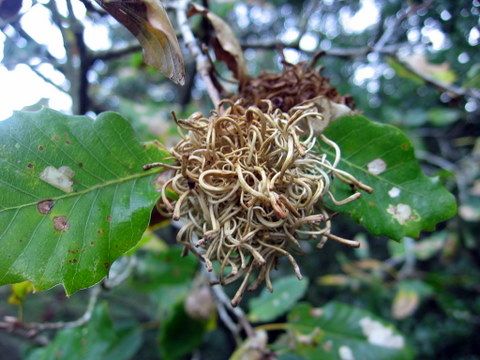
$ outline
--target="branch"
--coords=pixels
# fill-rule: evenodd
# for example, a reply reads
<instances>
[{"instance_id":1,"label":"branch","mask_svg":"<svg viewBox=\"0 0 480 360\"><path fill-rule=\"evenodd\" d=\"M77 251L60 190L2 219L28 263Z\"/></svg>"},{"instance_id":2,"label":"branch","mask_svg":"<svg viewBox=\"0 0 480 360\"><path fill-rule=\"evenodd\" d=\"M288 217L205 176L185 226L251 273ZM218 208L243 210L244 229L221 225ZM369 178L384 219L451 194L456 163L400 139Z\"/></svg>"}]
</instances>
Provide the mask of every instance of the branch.
<instances>
[{"instance_id":1,"label":"branch","mask_svg":"<svg viewBox=\"0 0 480 360\"><path fill-rule=\"evenodd\" d=\"M36 344L44 346L48 344L49 340L44 336L39 335L41 332L49 330L55 330L73 328L79 327L85 324L90 320L99 296L101 288L97 286L91 289L90 298L86 310L82 316L75 321L67 322L39 323L25 323L14 317L8 316L4 316L4 321L0 321L0 329L19 337L30 339L36 343Z\"/></svg>"},{"instance_id":2,"label":"branch","mask_svg":"<svg viewBox=\"0 0 480 360\"><path fill-rule=\"evenodd\" d=\"M401 60L397 54L395 54L395 59L417 76L421 78L428 84L442 91L447 92L451 94L455 97L469 97L477 99L475 100L480 100L480 90L475 88L464 88L459 86L447 84L440 81L424 73L419 71L413 67L409 64Z\"/></svg>"},{"instance_id":3,"label":"branch","mask_svg":"<svg viewBox=\"0 0 480 360\"><path fill-rule=\"evenodd\" d=\"M304 5L304 10L299 22L298 27L300 29L299 34L296 39L294 43L298 46L299 45L301 40L308 30L310 20L312 15L314 14L321 2L316 0L310 0L309 2Z\"/></svg>"},{"instance_id":4,"label":"branch","mask_svg":"<svg viewBox=\"0 0 480 360\"><path fill-rule=\"evenodd\" d=\"M185 43L196 62L197 70L199 74L202 78L210 98L215 108L216 108L220 101L220 96L210 76L210 68L211 66L206 55L201 50L188 23L187 11L189 4L189 0L179 0L175 9L178 24Z\"/></svg>"},{"instance_id":5,"label":"branch","mask_svg":"<svg viewBox=\"0 0 480 360\"><path fill-rule=\"evenodd\" d=\"M45 57L51 65L55 67L58 71L64 72L64 65L60 64L57 58L56 58L49 52L47 47L35 41L20 25L19 21L15 21L10 23L10 24L15 30L19 36L20 36L29 43L34 45L35 49L38 51L40 57ZM3 30L1 31L8 37Z\"/></svg>"},{"instance_id":6,"label":"branch","mask_svg":"<svg viewBox=\"0 0 480 360\"><path fill-rule=\"evenodd\" d=\"M271 42L248 43L241 44L243 49L249 48L254 49L274 50L283 49L293 49L301 52L307 55L314 56L329 56L338 57L344 59L352 59L365 56L373 52L394 57L398 61L408 68L408 70L424 80L427 84L454 95L454 97L471 97L480 100L480 90L473 88L465 88L458 86L443 83L417 70L406 63L399 59L398 49L405 44L402 43L386 45L379 49L377 45L371 46L352 48L333 48L326 50L322 50L316 53L311 51L302 50L297 44L293 43L286 44L279 41L269 41Z\"/></svg>"},{"instance_id":7,"label":"branch","mask_svg":"<svg viewBox=\"0 0 480 360\"><path fill-rule=\"evenodd\" d=\"M326 50L314 51L309 51L301 49L299 45L295 43L284 43L280 41L274 40L272 41L249 43L244 43L241 45L243 49L277 50L280 49L293 49L301 52L309 56L313 56L319 53L325 56L329 56L338 57L346 59L351 59L359 57L363 57L374 51L373 47L369 46L360 47L344 48L339 47ZM397 44L386 46L384 48L375 50L375 51L385 55L393 55L402 44Z\"/></svg>"},{"instance_id":8,"label":"branch","mask_svg":"<svg viewBox=\"0 0 480 360\"><path fill-rule=\"evenodd\" d=\"M202 265L202 271L209 282L218 313L220 318L225 325L231 332L237 342L239 342L241 328L249 338L255 336L255 330L248 320L243 310L239 307L234 307L231 303L231 299L227 296L214 273L208 271L204 263L204 259L195 246L191 245L187 249L199 259ZM230 317L229 313L235 314L236 322Z\"/></svg>"},{"instance_id":9,"label":"branch","mask_svg":"<svg viewBox=\"0 0 480 360\"><path fill-rule=\"evenodd\" d=\"M398 29L402 22L411 15L416 12L420 10L428 8L432 4L433 0L428 0L423 3L419 4L413 4L410 6L397 12L395 16L394 15L395 20L392 25L387 26L384 32L374 46L373 46L375 50L379 49L383 49L392 38L398 38Z\"/></svg>"},{"instance_id":10,"label":"branch","mask_svg":"<svg viewBox=\"0 0 480 360\"><path fill-rule=\"evenodd\" d=\"M232 324L233 322L231 318L224 322L227 327L231 330L234 335L239 336L239 326L243 329L248 337L254 337L255 332L252 326L248 320L243 310L239 307L233 307L229 298L224 291L222 286L218 284L218 281L213 273L208 271L203 266L203 270L207 277L210 283L216 284L215 285L211 285L212 291L217 304L217 308L221 307L219 314L223 321L221 312L228 315L227 310L235 315L238 322L238 326L233 329Z\"/></svg>"},{"instance_id":11,"label":"branch","mask_svg":"<svg viewBox=\"0 0 480 360\"><path fill-rule=\"evenodd\" d=\"M53 86L57 89L64 93L69 94L67 90L66 90L61 86L57 84L51 79L42 74L39 70L38 70L36 65L28 64L28 65L32 71L44 81L49 84Z\"/></svg>"},{"instance_id":12,"label":"branch","mask_svg":"<svg viewBox=\"0 0 480 360\"><path fill-rule=\"evenodd\" d=\"M69 322L46 322L42 323L38 322L26 323L21 321L17 318L9 316L5 316L2 322L0 320L0 331L5 331L19 337L33 340L37 345L47 345L49 340L40 334L45 331L67 329L80 327L86 324L90 321L102 290L108 290L118 286L128 278L133 270L136 264L135 258L128 258L126 265L122 264L122 271L116 273L111 270L110 277L104 280L101 284L91 288L89 299L85 312L77 319Z\"/></svg>"},{"instance_id":13,"label":"branch","mask_svg":"<svg viewBox=\"0 0 480 360\"><path fill-rule=\"evenodd\" d=\"M94 61L98 60L105 61L117 59L127 55L141 51L142 47L137 43L133 43L135 44L130 44L118 49L115 49L103 51L98 51L91 54L91 60Z\"/></svg>"}]
</instances>

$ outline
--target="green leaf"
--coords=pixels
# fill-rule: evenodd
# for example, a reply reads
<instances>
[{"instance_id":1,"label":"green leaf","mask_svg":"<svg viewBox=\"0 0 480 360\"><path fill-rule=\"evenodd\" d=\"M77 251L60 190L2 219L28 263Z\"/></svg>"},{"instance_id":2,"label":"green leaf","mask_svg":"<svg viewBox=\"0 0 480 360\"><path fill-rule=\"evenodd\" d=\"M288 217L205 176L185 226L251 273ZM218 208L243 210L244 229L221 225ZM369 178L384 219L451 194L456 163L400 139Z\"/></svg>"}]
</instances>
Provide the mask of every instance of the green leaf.
<instances>
[{"instance_id":1,"label":"green leaf","mask_svg":"<svg viewBox=\"0 0 480 360\"><path fill-rule=\"evenodd\" d=\"M139 284L143 284L147 290L151 291L159 286L168 285L173 285L191 281L198 267L198 263L194 257L189 256L181 257L182 249L177 246L173 246L158 254L150 253L146 254L144 259L138 268Z\"/></svg>"},{"instance_id":2,"label":"green leaf","mask_svg":"<svg viewBox=\"0 0 480 360\"><path fill-rule=\"evenodd\" d=\"M417 85L423 85L424 81L421 77L417 75L400 62L396 60L392 57L388 57L387 60L388 65L392 68L399 77L404 78L410 80Z\"/></svg>"},{"instance_id":3,"label":"green leaf","mask_svg":"<svg viewBox=\"0 0 480 360\"><path fill-rule=\"evenodd\" d=\"M181 257L182 248L177 247L171 247L159 254L147 253L139 265L135 280L135 285L136 289L146 292L158 303L161 311L167 313L175 306L177 302L184 298L187 294L198 267L198 263L195 258L191 256Z\"/></svg>"},{"instance_id":4,"label":"green leaf","mask_svg":"<svg viewBox=\"0 0 480 360\"><path fill-rule=\"evenodd\" d=\"M288 316L291 334L295 340L295 346L282 350L304 356L308 359L343 359L350 358L366 360L371 359L379 360L384 359L413 359L413 352L406 342L405 338L394 328L367 311L344 304L335 302L330 302L322 308L314 308L309 304L300 304L295 307Z\"/></svg>"},{"instance_id":5,"label":"green leaf","mask_svg":"<svg viewBox=\"0 0 480 360\"><path fill-rule=\"evenodd\" d=\"M87 325L79 328L61 330L47 347L32 351L27 358L27 360L48 360L52 359L85 360L127 360L132 358L141 346L142 338L141 332L137 327L120 329L115 329L109 316L106 304L100 304L94 311L91 319Z\"/></svg>"},{"instance_id":6,"label":"green leaf","mask_svg":"<svg viewBox=\"0 0 480 360\"><path fill-rule=\"evenodd\" d=\"M467 73L466 79L463 84L464 87L471 88L475 88L479 89L480 87L480 63L473 64Z\"/></svg>"},{"instance_id":7,"label":"green leaf","mask_svg":"<svg viewBox=\"0 0 480 360\"><path fill-rule=\"evenodd\" d=\"M253 322L266 322L274 320L288 311L303 297L308 287L308 279L306 278L300 282L295 276L288 276L279 279L273 282L274 291L271 293L265 287L259 297L251 299L249 303L249 319Z\"/></svg>"},{"instance_id":8,"label":"green leaf","mask_svg":"<svg viewBox=\"0 0 480 360\"><path fill-rule=\"evenodd\" d=\"M432 108L428 110L427 115L429 120L432 125L441 127L442 126L447 126L453 123L459 119L462 113L459 110L446 108L436 107L437 108Z\"/></svg>"},{"instance_id":9,"label":"green leaf","mask_svg":"<svg viewBox=\"0 0 480 360\"><path fill-rule=\"evenodd\" d=\"M363 193L361 198L345 205L337 206L329 199L325 202L330 209L349 215L374 235L383 235L399 241L405 236L418 237L422 230L433 231L437 223L453 217L457 210L454 196L447 191L436 178L430 178L424 175L415 157L411 142L401 131L393 126L375 123L362 116L356 115L341 118L333 122L325 131L325 135L338 144L342 152L342 158L337 166L374 189L372 194ZM335 178L331 191L337 199L344 199L352 194L350 186ZM320 151L326 153L332 160L334 155L330 147L322 145Z\"/></svg>"},{"instance_id":10,"label":"green leaf","mask_svg":"<svg viewBox=\"0 0 480 360\"><path fill-rule=\"evenodd\" d=\"M178 359L188 354L199 346L202 342L208 327L208 321L197 320L190 317L185 310L183 300L177 303L169 317L161 324L159 340L161 351L164 359Z\"/></svg>"},{"instance_id":11,"label":"green leaf","mask_svg":"<svg viewBox=\"0 0 480 360\"><path fill-rule=\"evenodd\" d=\"M127 121L116 113L103 113L95 120L81 116L67 116L51 110L45 109L38 112L17 112L9 119L0 124L0 161L2 168L0 182L0 285L30 280L37 290L44 290L62 283L68 294L90 286L101 280L107 273L113 261L134 246L139 240L149 221L150 213L159 195L153 184L158 170L146 172L141 168L143 164L163 159L167 153L156 148L143 146L137 141L131 128Z\"/></svg>"}]
</instances>

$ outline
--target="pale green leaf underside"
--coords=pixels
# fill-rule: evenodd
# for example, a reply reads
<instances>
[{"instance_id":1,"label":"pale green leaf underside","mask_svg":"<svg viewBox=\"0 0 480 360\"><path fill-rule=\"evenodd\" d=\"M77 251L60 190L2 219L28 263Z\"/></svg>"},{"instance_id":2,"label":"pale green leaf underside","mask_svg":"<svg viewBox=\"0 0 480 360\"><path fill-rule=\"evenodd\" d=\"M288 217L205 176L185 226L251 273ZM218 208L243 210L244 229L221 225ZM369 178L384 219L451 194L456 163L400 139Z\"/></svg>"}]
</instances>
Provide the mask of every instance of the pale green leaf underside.
<instances>
[{"instance_id":1,"label":"pale green leaf underside","mask_svg":"<svg viewBox=\"0 0 480 360\"><path fill-rule=\"evenodd\" d=\"M62 283L69 294L95 284L106 275L112 262L131 248L138 242L148 223L151 211L159 195L153 184L156 172L142 170L142 164L163 159L166 152L143 146L138 142L128 122L116 113L103 113L94 121L88 117L76 116L67 116L51 110L45 109L37 112L17 112L9 119L0 124L0 249L0 285L30 280L39 291ZM69 167L73 172L73 192L66 192L41 179L42 172L48 167L58 168Z\"/></svg>"},{"instance_id":2,"label":"pale green leaf underside","mask_svg":"<svg viewBox=\"0 0 480 360\"><path fill-rule=\"evenodd\" d=\"M399 241L403 236L418 237L422 230L433 231L437 223L447 220L456 214L456 204L454 196L445 189L436 178L431 178L424 175L415 157L411 142L400 130L392 126L373 122L362 116L355 115L341 118L332 123L325 132L326 136L338 144L342 152L342 159L338 166L374 189L372 194L363 193L361 198L346 205L336 206L328 199L327 206L333 210L350 215L374 235L383 235ZM342 199L352 194L350 187L336 179L333 183L333 193L337 199ZM333 158L332 148L322 145L321 151Z\"/></svg>"}]
</instances>

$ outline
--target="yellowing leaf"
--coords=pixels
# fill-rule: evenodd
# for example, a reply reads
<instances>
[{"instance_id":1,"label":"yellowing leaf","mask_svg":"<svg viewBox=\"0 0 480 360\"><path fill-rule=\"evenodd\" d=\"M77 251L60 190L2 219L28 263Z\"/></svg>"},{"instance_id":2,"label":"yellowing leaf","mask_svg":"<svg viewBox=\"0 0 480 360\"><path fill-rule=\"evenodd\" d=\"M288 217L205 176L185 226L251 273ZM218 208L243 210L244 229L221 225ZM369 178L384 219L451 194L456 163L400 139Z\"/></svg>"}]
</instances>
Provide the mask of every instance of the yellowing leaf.
<instances>
[{"instance_id":1,"label":"yellowing leaf","mask_svg":"<svg viewBox=\"0 0 480 360\"><path fill-rule=\"evenodd\" d=\"M345 275L337 274L333 274L329 275L325 275L319 278L318 281L319 285L328 286L344 286L348 284L349 282L349 277Z\"/></svg>"},{"instance_id":2,"label":"yellowing leaf","mask_svg":"<svg viewBox=\"0 0 480 360\"><path fill-rule=\"evenodd\" d=\"M101 6L132 33L139 41L143 49L145 62L157 68L174 82L183 85L185 80L185 73L183 57L178 42L176 35L165 10L159 0L95 0Z\"/></svg>"},{"instance_id":3,"label":"yellowing leaf","mask_svg":"<svg viewBox=\"0 0 480 360\"><path fill-rule=\"evenodd\" d=\"M399 289L394 299L392 306L392 316L396 319L403 319L408 317L414 313L418 307L420 302L419 295L415 292L411 290L405 289Z\"/></svg>"},{"instance_id":4,"label":"yellowing leaf","mask_svg":"<svg viewBox=\"0 0 480 360\"><path fill-rule=\"evenodd\" d=\"M33 284L29 281L24 281L19 283L13 284L11 286L11 294L8 299L8 303L14 305L21 305L24 301L27 295L31 293L35 290Z\"/></svg>"},{"instance_id":5,"label":"yellowing leaf","mask_svg":"<svg viewBox=\"0 0 480 360\"><path fill-rule=\"evenodd\" d=\"M387 62L389 65L395 72L399 77L407 79L418 85L422 85L424 84L424 80L409 69L404 65L392 57L387 57Z\"/></svg>"},{"instance_id":6,"label":"yellowing leaf","mask_svg":"<svg viewBox=\"0 0 480 360\"><path fill-rule=\"evenodd\" d=\"M445 84L452 84L456 79L456 75L454 71L450 69L450 65L445 62L441 64L433 64L429 62L426 58L424 54L413 54L403 60L408 66L412 68L418 73L423 74L428 77L435 79Z\"/></svg>"}]
</instances>

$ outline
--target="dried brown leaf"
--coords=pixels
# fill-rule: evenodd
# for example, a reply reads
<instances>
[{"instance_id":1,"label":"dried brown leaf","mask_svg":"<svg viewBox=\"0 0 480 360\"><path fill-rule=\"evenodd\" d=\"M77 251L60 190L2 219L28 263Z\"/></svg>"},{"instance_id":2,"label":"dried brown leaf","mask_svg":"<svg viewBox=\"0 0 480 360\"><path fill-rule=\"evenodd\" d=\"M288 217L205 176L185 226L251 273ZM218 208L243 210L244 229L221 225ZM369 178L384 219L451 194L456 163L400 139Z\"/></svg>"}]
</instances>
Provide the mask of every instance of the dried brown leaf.
<instances>
[{"instance_id":1,"label":"dried brown leaf","mask_svg":"<svg viewBox=\"0 0 480 360\"><path fill-rule=\"evenodd\" d=\"M179 44L175 32L164 8L159 0L95 0L101 6L118 21L123 25L139 40L144 52L144 58L146 63L157 68L174 82L183 85L185 81L185 71L183 58Z\"/></svg>"},{"instance_id":2,"label":"dried brown leaf","mask_svg":"<svg viewBox=\"0 0 480 360\"><path fill-rule=\"evenodd\" d=\"M311 125L316 135L321 134L330 123L336 119L342 116L351 114L355 113L346 105L337 103L323 96L318 96L299 105L300 106L304 106L305 104L314 103L316 108L318 112L322 114L322 121L318 121L315 117L312 117ZM304 124L300 124L301 126L306 128L306 123ZM295 107L289 111L295 111Z\"/></svg>"},{"instance_id":3,"label":"dried brown leaf","mask_svg":"<svg viewBox=\"0 0 480 360\"><path fill-rule=\"evenodd\" d=\"M266 99L271 101L275 107L287 112L294 107L307 101L321 97L326 98L337 104L343 104L350 108L354 108L353 99L349 96L343 96L332 86L327 78L321 75L318 71L307 64L302 62L296 65L285 63L285 69L280 73L262 73L258 77L249 79L244 83L240 85L239 94L233 97L232 100L236 100L241 99L244 106L249 106L254 105L265 111L267 104L262 100Z\"/></svg>"},{"instance_id":4,"label":"dried brown leaf","mask_svg":"<svg viewBox=\"0 0 480 360\"><path fill-rule=\"evenodd\" d=\"M246 64L241 46L236 36L230 26L220 17L203 7L195 4L193 4L189 12L189 16L197 14L202 14L210 23L215 31L215 34L213 38L213 49L218 60L223 61L239 81L241 83L247 80L248 76Z\"/></svg>"},{"instance_id":5,"label":"dried brown leaf","mask_svg":"<svg viewBox=\"0 0 480 360\"><path fill-rule=\"evenodd\" d=\"M7 21L7 22L16 16L20 10L22 6L22 0L0 0L0 19Z\"/></svg>"}]
</instances>

